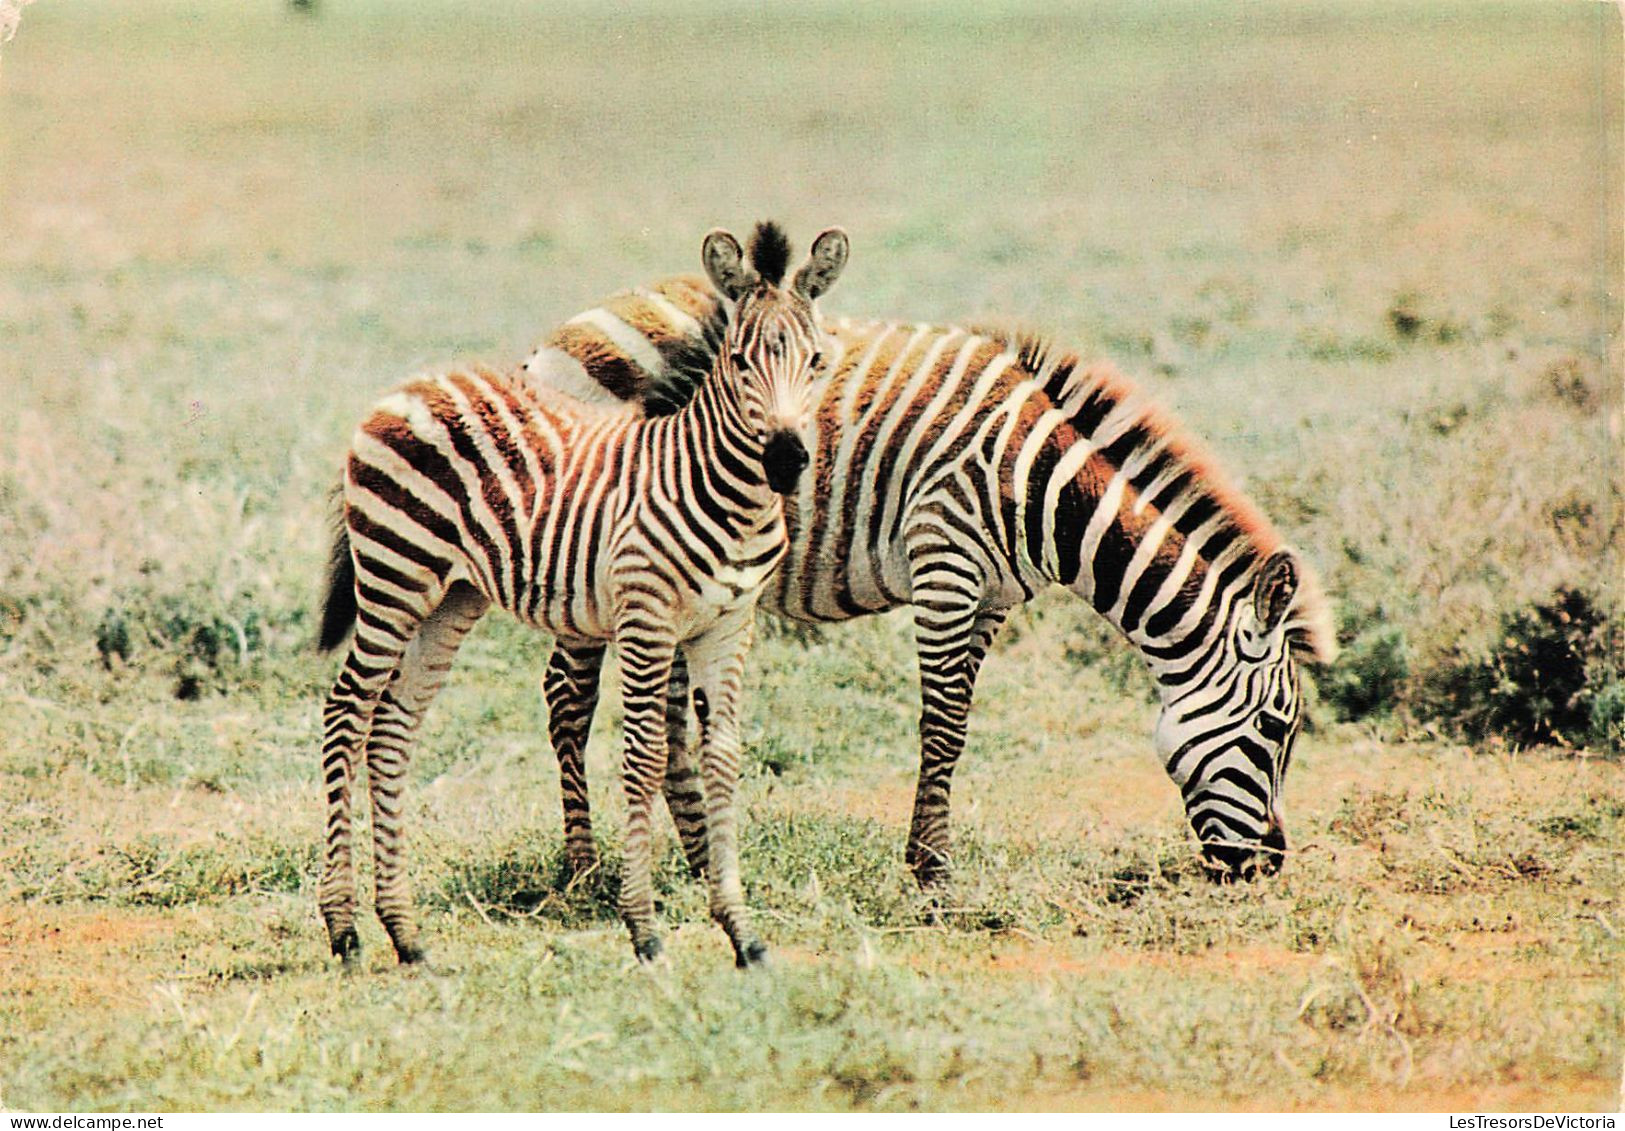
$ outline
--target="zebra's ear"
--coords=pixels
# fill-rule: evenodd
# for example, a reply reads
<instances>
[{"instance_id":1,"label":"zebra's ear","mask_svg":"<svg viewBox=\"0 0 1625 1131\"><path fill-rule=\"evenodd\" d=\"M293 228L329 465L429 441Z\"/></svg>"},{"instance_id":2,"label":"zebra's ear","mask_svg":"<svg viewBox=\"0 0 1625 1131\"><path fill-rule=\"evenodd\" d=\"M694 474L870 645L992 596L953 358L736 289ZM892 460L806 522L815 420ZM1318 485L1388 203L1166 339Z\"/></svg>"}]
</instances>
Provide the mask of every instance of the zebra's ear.
<instances>
[{"instance_id":1,"label":"zebra's ear","mask_svg":"<svg viewBox=\"0 0 1625 1131\"><path fill-rule=\"evenodd\" d=\"M1282 549L1273 553L1260 569L1253 592L1253 604L1256 617L1265 632L1274 632L1285 619L1292 606L1300 585L1301 575L1296 559L1289 551Z\"/></svg>"},{"instance_id":2,"label":"zebra's ear","mask_svg":"<svg viewBox=\"0 0 1625 1131\"><path fill-rule=\"evenodd\" d=\"M807 299L814 300L828 290L843 270L849 254L849 240L844 230L834 227L824 231L814 241L807 261L797 272L793 280L793 289Z\"/></svg>"},{"instance_id":3,"label":"zebra's ear","mask_svg":"<svg viewBox=\"0 0 1625 1131\"><path fill-rule=\"evenodd\" d=\"M713 229L705 238L702 248L702 259L707 275L720 293L730 301L737 301L756 281L756 276L744 266L742 246L732 234L722 229Z\"/></svg>"}]
</instances>

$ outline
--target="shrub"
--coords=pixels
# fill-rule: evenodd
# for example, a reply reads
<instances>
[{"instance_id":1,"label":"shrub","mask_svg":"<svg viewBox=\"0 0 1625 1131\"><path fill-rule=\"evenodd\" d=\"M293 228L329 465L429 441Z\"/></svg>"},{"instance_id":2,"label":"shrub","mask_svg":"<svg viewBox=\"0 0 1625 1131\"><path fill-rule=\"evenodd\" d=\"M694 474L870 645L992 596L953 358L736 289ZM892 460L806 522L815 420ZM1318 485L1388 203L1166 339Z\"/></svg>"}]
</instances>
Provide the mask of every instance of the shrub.
<instances>
[{"instance_id":1,"label":"shrub","mask_svg":"<svg viewBox=\"0 0 1625 1131\"><path fill-rule=\"evenodd\" d=\"M1386 312L1386 319L1395 337L1403 341L1417 341L1426 336L1441 345L1449 345L1464 339L1467 331L1460 321L1450 317L1436 317L1424 312L1423 296L1413 291L1409 291L1396 296Z\"/></svg>"},{"instance_id":2,"label":"shrub","mask_svg":"<svg viewBox=\"0 0 1625 1131\"><path fill-rule=\"evenodd\" d=\"M1397 701L1401 691L1410 674L1409 649L1405 632L1397 626L1385 625L1366 630L1344 646L1338 657L1317 683L1323 699L1332 706L1340 720L1353 721L1370 715L1386 713Z\"/></svg>"},{"instance_id":3,"label":"shrub","mask_svg":"<svg viewBox=\"0 0 1625 1131\"><path fill-rule=\"evenodd\" d=\"M1573 745L1596 739L1599 725L1606 736L1612 726L1616 745L1621 714L1625 711L1625 694L1618 690L1619 651L1607 618L1586 593L1564 586L1549 601L1502 616L1497 644L1484 656L1470 656L1459 646L1424 682L1421 712L1472 741L1498 737L1521 747L1545 743Z\"/></svg>"},{"instance_id":4,"label":"shrub","mask_svg":"<svg viewBox=\"0 0 1625 1131\"><path fill-rule=\"evenodd\" d=\"M1595 410L1600 399L1599 392L1586 364L1578 357L1570 355L1559 359L1546 366L1541 375L1547 393L1558 402L1582 413L1591 413Z\"/></svg>"},{"instance_id":5,"label":"shrub","mask_svg":"<svg viewBox=\"0 0 1625 1131\"><path fill-rule=\"evenodd\" d=\"M1395 335L1400 338L1408 340L1416 338L1422 330L1426 320L1420 309L1420 296L1412 292L1407 292L1396 297L1387 312L1387 319Z\"/></svg>"},{"instance_id":6,"label":"shrub","mask_svg":"<svg viewBox=\"0 0 1625 1131\"><path fill-rule=\"evenodd\" d=\"M1592 745L1600 749L1618 752L1625 749L1625 681L1617 678L1608 682L1592 697L1590 713L1590 738Z\"/></svg>"},{"instance_id":7,"label":"shrub","mask_svg":"<svg viewBox=\"0 0 1625 1131\"><path fill-rule=\"evenodd\" d=\"M220 690L263 658L270 645L268 636L296 625L297 617L288 618L288 625L269 622L248 593L227 602L194 588L183 592L157 594L144 590L127 594L106 609L94 630L95 644L104 668L111 670L126 664L168 663L174 679L175 698L196 699L206 690Z\"/></svg>"}]
</instances>

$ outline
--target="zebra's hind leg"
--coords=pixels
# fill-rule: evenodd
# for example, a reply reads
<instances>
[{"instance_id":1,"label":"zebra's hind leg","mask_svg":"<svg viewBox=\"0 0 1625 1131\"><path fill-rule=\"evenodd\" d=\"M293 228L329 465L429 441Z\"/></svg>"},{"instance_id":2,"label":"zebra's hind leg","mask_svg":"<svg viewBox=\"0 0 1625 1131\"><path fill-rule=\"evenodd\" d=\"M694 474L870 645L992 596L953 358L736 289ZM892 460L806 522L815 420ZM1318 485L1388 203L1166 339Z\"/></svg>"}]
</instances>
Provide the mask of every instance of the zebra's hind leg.
<instances>
[{"instance_id":1,"label":"zebra's hind leg","mask_svg":"<svg viewBox=\"0 0 1625 1131\"><path fill-rule=\"evenodd\" d=\"M943 570L938 578L927 568L914 581L916 640L920 669L922 706L920 722L921 764L906 854L907 863L921 888L928 891L945 884L951 868L950 807L951 776L964 747L976 676L990 644L1006 615L1004 611L978 608L974 595L963 591L963 574Z\"/></svg>"},{"instance_id":2,"label":"zebra's hind leg","mask_svg":"<svg viewBox=\"0 0 1625 1131\"><path fill-rule=\"evenodd\" d=\"M550 658L541 684L547 707L550 740L559 765L567 867L572 877L584 876L598 866L598 855L593 835L588 787L584 763L586 745L598 699L601 669L607 647L600 642L558 641Z\"/></svg>"},{"instance_id":3,"label":"zebra's hind leg","mask_svg":"<svg viewBox=\"0 0 1625 1131\"><path fill-rule=\"evenodd\" d=\"M675 657L668 686L666 723L668 748L664 789L666 801L692 874L696 879L705 876L708 864L708 844L702 774L695 761L690 744L688 718L691 702L687 660L680 649ZM707 720L697 709L704 701L702 696L696 702L696 719L702 742Z\"/></svg>"},{"instance_id":4,"label":"zebra's hind leg","mask_svg":"<svg viewBox=\"0 0 1625 1131\"><path fill-rule=\"evenodd\" d=\"M394 622L360 620L344 662L324 704L323 776L327 811L323 870L318 889L318 903L328 930L332 953L351 966L359 959L360 945L355 925L356 883L353 858L352 791L362 750L373 727L380 699L417 627L418 618L398 612Z\"/></svg>"},{"instance_id":5,"label":"zebra's hind leg","mask_svg":"<svg viewBox=\"0 0 1625 1131\"><path fill-rule=\"evenodd\" d=\"M701 758L704 791L711 915L727 933L735 949L737 965L742 968L762 963L767 949L753 931L743 897L738 850L738 830L735 797L741 758L739 714L744 664L752 636L754 608L749 606L724 618L708 632L686 645L697 710L703 716Z\"/></svg>"},{"instance_id":6,"label":"zebra's hind leg","mask_svg":"<svg viewBox=\"0 0 1625 1131\"><path fill-rule=\"evenodd\" d=\"M487 598L465 583L454 586L413 637L380 699L365 748L372 804L376 895L375 910L394 944L399 961L407 965L424 959L405 870L406 863L403 791L413 737L426 711L442 687L463 639L490 606Z\"/></svg>"}]
</instances>

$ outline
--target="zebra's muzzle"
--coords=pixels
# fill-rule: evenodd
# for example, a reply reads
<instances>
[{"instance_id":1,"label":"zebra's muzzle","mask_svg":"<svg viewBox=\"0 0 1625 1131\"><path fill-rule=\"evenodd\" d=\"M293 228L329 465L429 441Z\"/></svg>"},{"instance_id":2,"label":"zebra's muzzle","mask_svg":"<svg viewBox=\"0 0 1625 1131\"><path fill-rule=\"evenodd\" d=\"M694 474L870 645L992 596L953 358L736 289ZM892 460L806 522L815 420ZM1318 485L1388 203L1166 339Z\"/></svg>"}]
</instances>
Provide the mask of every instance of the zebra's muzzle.
<instances>
[{"instance_id":1,"label":"zebra's muzzle","mask_svg":"<svg viewBox=\"0 0 1625 1131\"><path fill-rule=\"evenodd\" d=\"M779 431L771 435L764 446L761 458L763 468L769 488L780 495L787 495L795 491L801 474L811 461L805 446L795 432Z\"/></svg>"},{"instance_id":2,"label":"zebra's muzzle","mask_svg":"<svg viewBox=\"0 0 1625 1131\"><path fill-rule=\"evenodd\" d=\"M1257 844L1242 843L1206 842L1202 845L1201 853L1209 878L1221 884L1272 876L1280 870L1287 848L1287 841L1280 820L1272 817L1264 835Z\"/></svg>"}]
</instances>

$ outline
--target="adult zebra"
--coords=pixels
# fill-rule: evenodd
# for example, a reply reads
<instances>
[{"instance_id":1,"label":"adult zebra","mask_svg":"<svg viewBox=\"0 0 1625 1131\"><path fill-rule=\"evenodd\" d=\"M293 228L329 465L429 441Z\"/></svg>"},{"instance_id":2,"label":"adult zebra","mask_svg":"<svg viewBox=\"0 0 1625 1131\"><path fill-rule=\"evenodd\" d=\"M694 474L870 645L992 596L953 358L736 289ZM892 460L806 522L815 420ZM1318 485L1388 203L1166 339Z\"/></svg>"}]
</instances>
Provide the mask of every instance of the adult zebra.
<instances>
[{"instance_id":1,"label":"adult zebra","mask_svg":"<svg viewBox=\"0 0 1625 1131\"><path fill-rule=\"evenodd\" d=\"M707 274L723 297L716 315L722 347L688 404L675 414L651 420L625 408L603 408L477 368L417 381L384 399L362 423L351 444L342 489L344 517L335 546L321 644L331 649L355 626L351 648L325 705L324 771L328 808L326 857L319 898L333 951L349 963L358 955L349 796L359 753L368 769L374 816L377 910L402 963L423 957L405 878L401 794L412 734L441 685L465 634L493 603L577 649L616 642L625 674L626 742L622 776L629 807L620 906L640 960L660 952L654 921L649 833L652 801L665 771L667 676L680 650L706 723L701 757L711 912L728 933L740 966L760 961L765 949L750 929L741 891L733 801L739 761L738 700L757 596L787 547L782 501L806 465L814 382L827 345L814 302L840 275L849 250L841 230L824 231L790 285L781 289L790 247L777 226L761 225L753 238L750 268L735 237L712 231L702 247Z\"/></svg>"},{"instance_id":2,"label":"adult zebra","mask_svg":"<svg viewBox=\"0 0 1625 1131\"><path fill-rule=\"evenodd\" d=\"M785 503L791 550L763 597L765 606L801 622L839 621L909 605L914 611L921 686L921 763L906 857L922 888L944 880L949 866L949 780L962 751L977 672L1008 611L1053 583L1084 598L1138 648L1155 677L1162 704L1153 743L1178 788L1210 872L1222 880L1276 871L1287 847L1278 796L1303 714L1298 658L1325 661L1335 651L1326 603L1309 569L1194 443L1116 371L1029 340L950 327L836 319L829 326L841 349L820 404L812 473ZM604 399L637 401L654 415L681 404L716 345L720 307L698 279L680 278L620 294L558 328L523 365L528 380ZM577 869L592 865L595 853L581 763L603 652L565 643L555 649L544 683L562 784L568 857ZM704 821L686 762L682 706L672 703L667 795L692 867L704 867Z\"/></svg>"}]
</instances>

